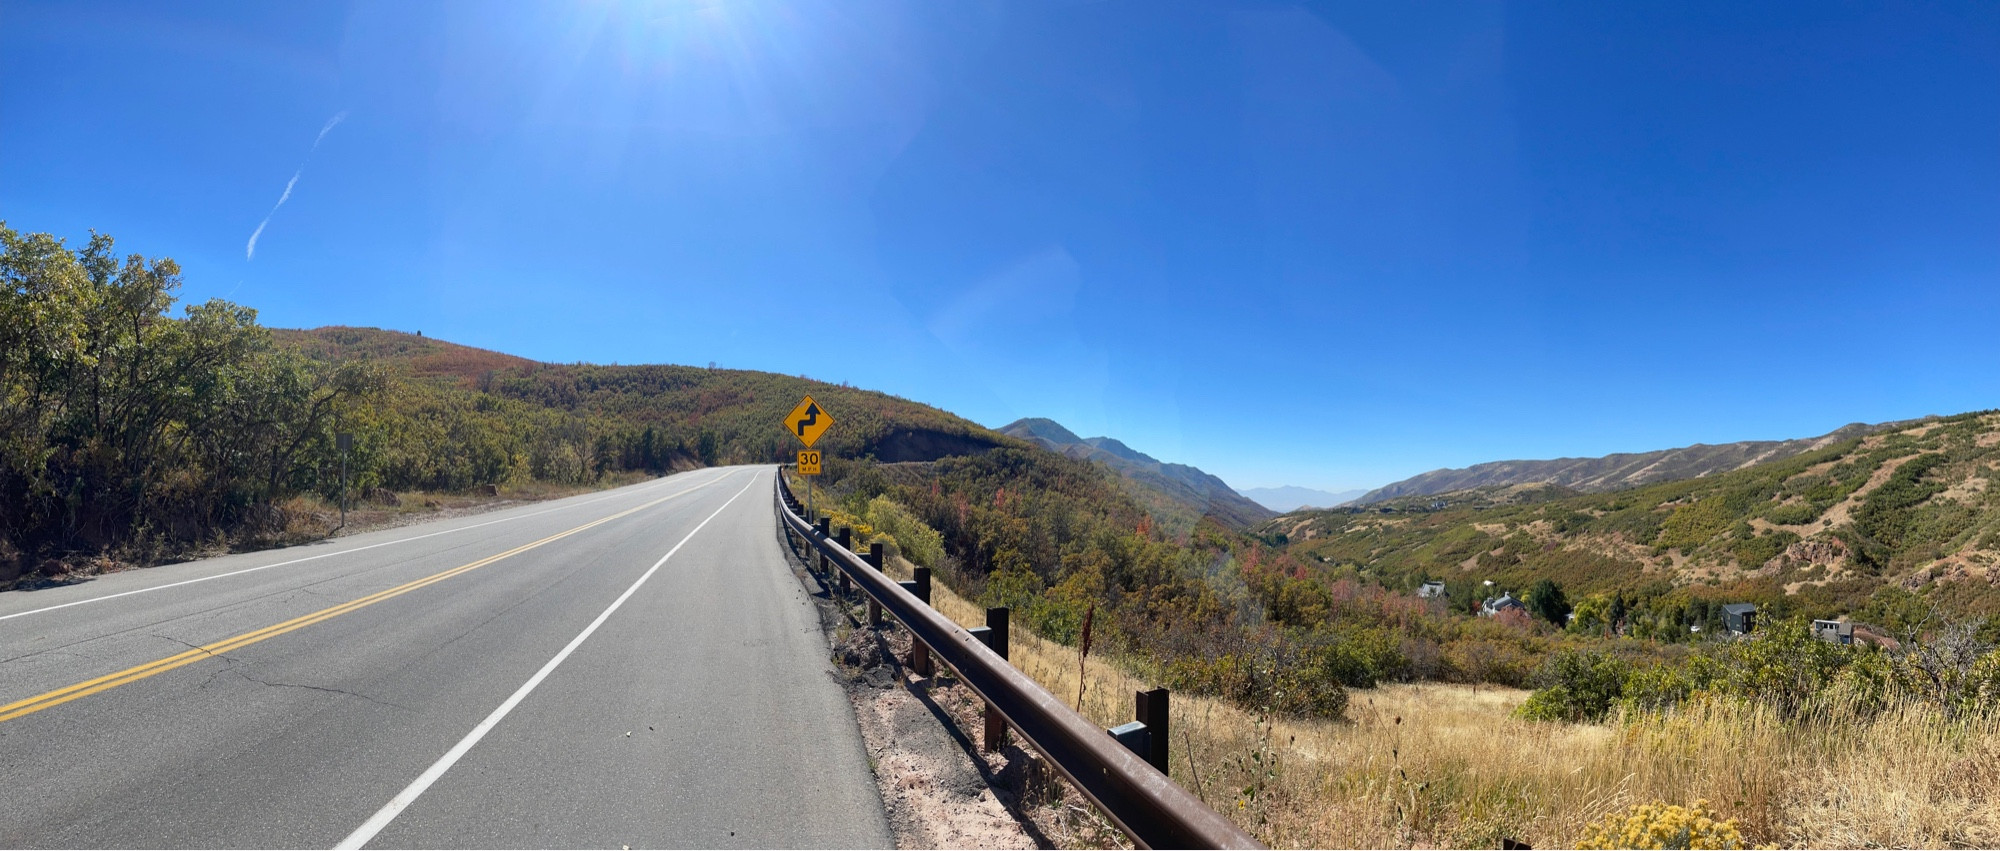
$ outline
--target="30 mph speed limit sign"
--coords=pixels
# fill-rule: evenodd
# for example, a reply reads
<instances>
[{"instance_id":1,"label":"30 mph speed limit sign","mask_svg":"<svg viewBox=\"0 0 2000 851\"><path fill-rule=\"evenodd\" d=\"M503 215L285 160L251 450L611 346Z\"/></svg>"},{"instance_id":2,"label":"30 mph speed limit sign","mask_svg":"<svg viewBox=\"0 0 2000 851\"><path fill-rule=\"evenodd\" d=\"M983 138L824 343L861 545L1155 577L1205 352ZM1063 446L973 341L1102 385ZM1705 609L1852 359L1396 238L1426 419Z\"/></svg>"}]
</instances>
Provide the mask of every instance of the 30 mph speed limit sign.
<instances>
[{"instance_id":1,"label":"30 mph speed limit sign","mask_svg":"<svg viewBox=\"0 0 2000 851\"><path fill-rule=\"evenodd\" d=\"M797 458L797 466L799 475L821 475L821 452L817 450L799 450Z\"/></svg>"}]
</instances>

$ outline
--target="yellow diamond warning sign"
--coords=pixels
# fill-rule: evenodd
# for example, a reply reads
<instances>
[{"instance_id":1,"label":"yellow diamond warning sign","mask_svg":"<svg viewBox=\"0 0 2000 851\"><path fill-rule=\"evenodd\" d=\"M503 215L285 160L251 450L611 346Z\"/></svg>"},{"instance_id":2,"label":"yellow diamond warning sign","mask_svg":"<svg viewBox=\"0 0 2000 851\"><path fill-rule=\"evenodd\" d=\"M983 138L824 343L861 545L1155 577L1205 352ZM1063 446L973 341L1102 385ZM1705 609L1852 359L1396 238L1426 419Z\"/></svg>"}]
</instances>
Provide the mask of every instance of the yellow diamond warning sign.
<instances>
[{"instance_id":1,"label":"yellow diamond warning sign","mask_svg":"<svg viewBox=\"0 0 2000 851\"><path fill-rule=\"evenodd\" d=\"M808 448L812 447L833 422L833 418L808 395L802 401L785 419L785 427Z\"/></svg>"}]
</instances>

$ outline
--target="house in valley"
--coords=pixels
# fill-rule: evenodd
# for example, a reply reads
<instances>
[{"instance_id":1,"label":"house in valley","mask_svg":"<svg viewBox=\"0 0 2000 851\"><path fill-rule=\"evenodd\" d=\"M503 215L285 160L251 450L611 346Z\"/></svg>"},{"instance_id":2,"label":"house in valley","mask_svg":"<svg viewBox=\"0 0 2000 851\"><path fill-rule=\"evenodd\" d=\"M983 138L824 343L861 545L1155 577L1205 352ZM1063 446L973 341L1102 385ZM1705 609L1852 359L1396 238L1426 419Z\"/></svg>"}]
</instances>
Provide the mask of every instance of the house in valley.
<instances>
[{"instance_id":1,"label":"house in valley","mask_svg":"<svg viewBox=\"0 0 2000 851\"><path fill-rule=\"evenodd\" d=\"M1728 632L1735 635L1743 635L1752 632L1755 627L1758 610L1753 603L1733 603L1722 605L1722 612L1724 625Z\"/></svg>"},{"instance_id":2,"label":"house in valley","mask_svg":"<svg viewBox=\"0 0 2000 851\"><path fill-rule=\"evenodd\" d=\"M1814 619L1811 628L1815 637L1827 642L1846 645L1854 644L1855 637L1854 631L1855 625L1845 617L1835 619Z\"/></svg>"},{"instance_id":3,"label":"house in valley","mask_svg":"<svg viewBox=\"0 0 2000 851\"><path fill-rule=\"evenodd\" d=\"M1508 610L1526 611L1526 604L1515 598L1509 593L1504 593L1499 596L1485 600L1482 604L1480 614L1487 617L1496 616Z\"/></svg>"}]
</instances>

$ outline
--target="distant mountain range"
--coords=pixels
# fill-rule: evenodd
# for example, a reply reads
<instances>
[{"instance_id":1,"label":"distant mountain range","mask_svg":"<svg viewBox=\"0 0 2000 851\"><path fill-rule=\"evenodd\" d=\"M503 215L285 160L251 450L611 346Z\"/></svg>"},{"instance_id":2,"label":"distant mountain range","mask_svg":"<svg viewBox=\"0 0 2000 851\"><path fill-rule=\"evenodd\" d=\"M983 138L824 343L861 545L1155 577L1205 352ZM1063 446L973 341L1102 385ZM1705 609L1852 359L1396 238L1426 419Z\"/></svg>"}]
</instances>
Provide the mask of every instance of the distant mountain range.
<instances>
[{"instance_id":1,"label":"distant mountain range","mask_svg":"<svg viewBox=\"0 0 2000 851\"><path fill-rule=\"evenodd\" d=\"M1288 512L1304 508L1332 508L1364 496L1369 491L1362 489L1334 492L1295 486L1238 489L1239 494L1275 511Z\"/></svg>"},{"instance_id":2,"label":"distant mountain range","mask_svg":"<svg viewBox=\"0 0 2000 851\"><path fill-rule=\"evenodd\" d=\"M1548 460L1517 460L1488 462L1465 468L1435 470L1378 488L1358 498L1357 503L1368 504L1402 497L1431 495L1495 486L1550 484L1588 493L1616 490L1670 481L1702 477L1788 458L1842 441L1909 424L1905 422L1873 425L1852 423L1820 437L1775 441L1749 441L1714 445L1698 444L1687 447L1639 453L1619 453L1596 458L1563 458Z\"/></svg>"},{"instance_id":3,"label":"distant mountain range","mask_svg":"<svg viewBox=\"0 0 2000 851\"><path fill-rule=\"evenodd\" d=\"M1070 457L1099 463L1117 472L1130 481L1192 510L1199 516L1210 517L1232 528L1241 529L1277 516L1277 512L1240 494L1218 478L1192 466L1164 462L1132 449L1116 439L1106 437L1082 438L1052 420L1044 418L1025 418L998 429L1000 433L1031 442Z\"/></svg>"}]
</instances>

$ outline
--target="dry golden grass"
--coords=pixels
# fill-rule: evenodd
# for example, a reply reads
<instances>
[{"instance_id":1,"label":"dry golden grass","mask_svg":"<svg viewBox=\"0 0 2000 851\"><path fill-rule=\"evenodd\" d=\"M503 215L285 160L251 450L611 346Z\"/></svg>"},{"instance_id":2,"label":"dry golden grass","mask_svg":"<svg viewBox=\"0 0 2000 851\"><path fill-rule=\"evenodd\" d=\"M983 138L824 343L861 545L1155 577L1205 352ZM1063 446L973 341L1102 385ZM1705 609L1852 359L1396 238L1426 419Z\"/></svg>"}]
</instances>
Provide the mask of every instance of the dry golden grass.
<instances>
[{"instance_id":1,"label":"dry golden grass","mask_svg":"<svg viewBox=\"0 0 2000 851\"><path fill-rule=\"evenodd\" d=\"M1722 817L1738 819L1749 842L1805 847L2000 847L2000 719L1953 720L1926 706L1908 706L1871 719L1823 716L1810 724L1787 723L1768 710L1731 701L1696 704L1667 715L1622 718L1601 726L1526 722L1510 716L1527 691L1419 683L1354 691L1345 721L1270 719L1215 700L1176 694L1173 706L1172 777L1273 847L1496 847L1503 836L1541 847L1572 847L1604 815L1649 802L1687 804L1705 798ZM1111 660L1093 656L1085 667L1084 714L1105 727L1131 720L1133 692L1150 686ZM1015 628L1010 657L1018 667L1068 702L1076 700L1078 652ZM932 595L939 611L967 627L983 623L983 609L937 584ZM906 562L890 570L909 576Z\"/></svg>"}]
</instances>

